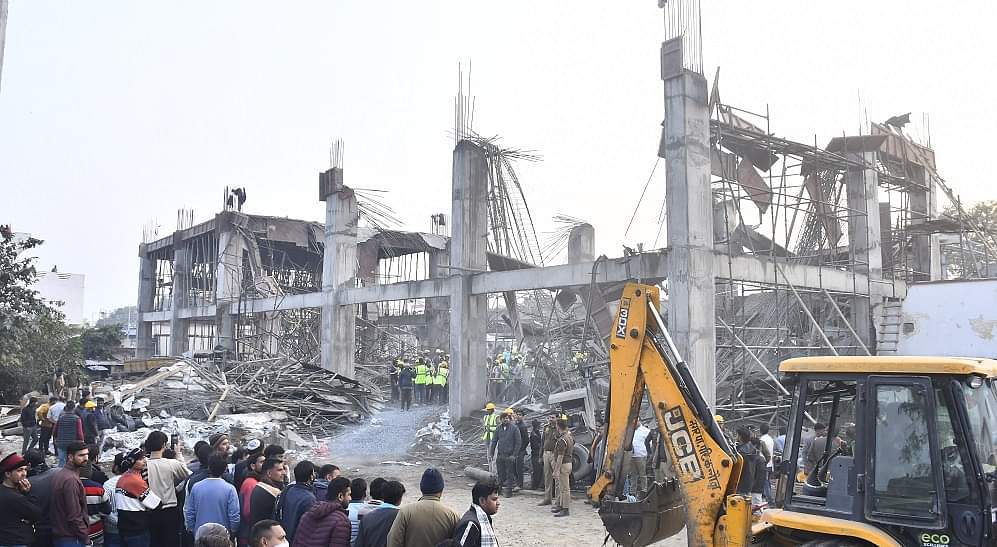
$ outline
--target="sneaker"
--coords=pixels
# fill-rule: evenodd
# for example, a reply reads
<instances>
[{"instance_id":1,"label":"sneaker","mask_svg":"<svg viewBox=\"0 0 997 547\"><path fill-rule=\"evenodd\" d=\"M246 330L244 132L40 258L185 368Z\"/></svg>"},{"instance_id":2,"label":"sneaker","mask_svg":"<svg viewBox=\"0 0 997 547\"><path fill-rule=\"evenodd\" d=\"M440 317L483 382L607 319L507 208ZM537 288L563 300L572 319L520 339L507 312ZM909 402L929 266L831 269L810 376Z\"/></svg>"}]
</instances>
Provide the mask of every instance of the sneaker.
<instances>
[{"instance_id":1,"label":"sneaker","mask_svg":"<svg viewBox=\"0 0 997 547\"><path fill-rule=\"evenodd\" d=\"M552 501L548 500L544 500L537 504L539 506L544 506L551 505L552 503Z\"/></svg>"},{"instance_id":2,"label":"sneaker","mask_svg":"<svg viewBox=\"0 0 997 547\"><path fill-rule=\"evenodd\" d=\"M556 506L556 505L551 508L551 512L553 513L557 513L561 511L563 509L559 506Z\"/></svg>"},{"instance_id":3,"label":"sneaker","mask_svg":"<svg viewBox=\"0 0 997 547\"><path fill-rule=\"evenodd\" d=\"M553 515L555 517L566 517L570 515L570 513L568 509L562 509L562 510L558 512Z\"/></svg>"}]
</instances>

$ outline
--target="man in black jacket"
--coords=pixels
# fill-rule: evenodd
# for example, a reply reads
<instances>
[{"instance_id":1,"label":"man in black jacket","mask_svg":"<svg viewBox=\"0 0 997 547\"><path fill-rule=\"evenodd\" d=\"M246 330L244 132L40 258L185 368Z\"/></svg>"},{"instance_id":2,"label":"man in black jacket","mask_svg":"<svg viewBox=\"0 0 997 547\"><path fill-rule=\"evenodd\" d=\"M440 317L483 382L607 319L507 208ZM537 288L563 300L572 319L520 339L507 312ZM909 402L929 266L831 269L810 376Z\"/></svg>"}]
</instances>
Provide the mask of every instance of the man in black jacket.
<instances>
[{"instance_id":1,"label":"man in black jacket","mask_svg":"<svg viewBox=\"0 0 997 547\"><path fill-rule=\"evenodd\" d=\"M510 407L502 415L501 424L497 429L495 434L496 444L496 460L500 485L506 489L504 495L510 497L516 484L515 471L515 461L519 454L522 441L520 432L513 422L513 412Z\"/></svg>"},{"instance_id":2,"label":"man in black jacket","mask_svg":"<svg viewBox=\"0 0 997 547\"><path fill-rule=\"evenodd\" d=\"M524 485L525 461L527 449L529 447L530 439L528 430L522 415L517 413L515 416L515 424L520 433L521 441L519 452L515 459L515 473L516 485L518 489L522 489Z\"/></svg>"},{"instance_id":3,"label":"man in black jacket","mask_svg":"<svg viewBox=\"0 0 997 547\"><path fill-rule=\"evenodd\" d=\"M492 518L499 508L499 486L490 482L485 483L479 482L472 488L472 503L455 528L453 539L461 547L497 547L498 543L492 525Z\"/></svg>"},{"instance_id":4,"label":"man in black jacket","mask_svg":"<svg viewBox=\"0 0 997 547\"><path fill-rule=\"evenodd\" d=\"M42 518L42 510L33 497L29 495L31 485L26 477L29 463L16 453L11 453L0 461L0 473L2 473L2 484L0 484L0 545L31 545L35 539L35 533L34 524Z\"/></svg>"},{"instance_id":5,"label":"man in black jacket","mask_svg":"<svg viewBox=\"0 0 997 547\"><path fill-rule=\"evenodd\" d=\"M389 481L381 487L382 503L378 508L364 515L360 520L358 534L352 547L386 547L388 534L399 510L405 490L404 486L398 481Z\"/></svg>"},{"instance_id":6,"label":"man in black jacket","mask_svg":"<svg viewBox=\"0 0 997 547\"><path fill-rule=\"evenodd\" d=\"M37 409L37 397L31 397L26 405L21 411L19 421L22 428L22 436L23 440L21 454L26 454L29 449L33 449L39 443L39 430L36 413Z\"/></svg>"}]
</instances>

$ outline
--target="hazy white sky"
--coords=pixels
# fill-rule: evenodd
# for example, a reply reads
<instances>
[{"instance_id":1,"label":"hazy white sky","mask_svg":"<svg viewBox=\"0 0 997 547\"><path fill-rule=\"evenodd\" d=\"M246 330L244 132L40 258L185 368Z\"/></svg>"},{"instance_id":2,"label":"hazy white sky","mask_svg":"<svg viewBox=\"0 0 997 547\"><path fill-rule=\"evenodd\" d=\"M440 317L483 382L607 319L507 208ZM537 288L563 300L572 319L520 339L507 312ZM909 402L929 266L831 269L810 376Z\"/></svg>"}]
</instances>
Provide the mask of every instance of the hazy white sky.
<instances>
[{"instance_id":1,"label":"hazy white sky","mask_svg":"<svg viewBox=\"0 0 997 547\"><path fill-rule=\"evenodd\" d=\"M330 141L344 138L347 185L390 190L386 198L410 229L429 230L429 214L449 211L453 110L458 62L473 61L472 92L476 97L475 130L502 136L507 145L539 151L545 161L518 169L540 232L552 229L551 216L562 212L594 223L599 253L619 256L622 244L651 246L657 231L656 215L664 194L663 169L659 168L628 237L623 233L656 156L662 113L659 49L665 31L656 0L594 1L247 1L99 2L11 0L0 99L0 221L47 240L39 253L41 267L87 274L86 315L136 302L137 249L144 225L157 218L161 235L173 231L178 207L193 207L200 222L220 210L224 185L248 188L246 212L322 220L324 206L316 199L317 173L327 167ZM997 49L997 3L980 1L943 4L925 1L704 1L703 28L707 77L720 65L723 101L756 111L772 110L772 130L780 136L823 145L833 136L857 133L866 116L875 122L910 110L916 126L927 111L941 173L967 201L997 197L985 172L990 160L988 130L997 124L992 98L996 78L989 69Z\"/></svg>"}]
</instances>

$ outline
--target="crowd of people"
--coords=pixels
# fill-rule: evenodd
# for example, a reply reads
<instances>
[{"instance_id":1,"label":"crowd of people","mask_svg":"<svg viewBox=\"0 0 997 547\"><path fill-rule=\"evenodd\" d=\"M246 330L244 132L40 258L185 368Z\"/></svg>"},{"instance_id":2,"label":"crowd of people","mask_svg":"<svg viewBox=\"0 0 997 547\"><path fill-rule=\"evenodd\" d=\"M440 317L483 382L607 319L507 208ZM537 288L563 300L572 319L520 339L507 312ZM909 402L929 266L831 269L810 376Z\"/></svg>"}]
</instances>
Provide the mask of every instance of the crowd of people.
<instances>
[{"instance_id":1,"label":"crowd of people","mask_svg":"<svg viewBox=\"0 0 997 547\"><path fill-rule=\"evenodd\" d=\"M105 546L110 547L470 547L498 545L491 522L499 507L500 485L484 481L473 486L470 506L462 516L441 501L445 485L441 472L434 468L426 469L421 478L419 500L402 505L407 488L400 481L378 476L368 483L364 478L346 478L335 464L318 465L306 460L291 464L282 447L251 439L236 448L226 434L215 434L193 445L193 458L185 462L180 439L152 430L141 445L115 454L112 462L98 462L99 448L78 438L61 445L58 465L39 448L28 447L23 455L15 451L0 458L0 546L65 547ZM68 402L63 414L73 412Z\"/></svg>"},{"instance_id":2,"label":"crowd of people","mask_svg":"<svg viewBox=\"0 0 997 547\"><path fill-rule=\"evenodd\" d=\"M483 429L482 439L485 443L489 466L495 468L503 496L510 497L523 488L527 454L530 460L531 489L539 490L542 484L545 499L538 505L550 507L555 518L570 515L570 487L574 439L568 427L568 416L561 414L549 414L547 424L541 427L539 420L533 420L528 430L523 416L510 407L499 414L494 403L487 403L482 421Z\"/></svg>"},{"instance_id":3,"label":"crowd of people","mask_svg":"<svg viewBox=\"0 0 997 547\"><path fill-rule=\"evenodd\" d=\"M437 349L434 357L428 350L424 350L414 360L398 359L393 363L389 365L389 375L392 401L398 401L402 410L410 410L413 403L420 404L446 404L449 400L448 382L449 378L449 355Z\"/></svg>"}]
</instances>

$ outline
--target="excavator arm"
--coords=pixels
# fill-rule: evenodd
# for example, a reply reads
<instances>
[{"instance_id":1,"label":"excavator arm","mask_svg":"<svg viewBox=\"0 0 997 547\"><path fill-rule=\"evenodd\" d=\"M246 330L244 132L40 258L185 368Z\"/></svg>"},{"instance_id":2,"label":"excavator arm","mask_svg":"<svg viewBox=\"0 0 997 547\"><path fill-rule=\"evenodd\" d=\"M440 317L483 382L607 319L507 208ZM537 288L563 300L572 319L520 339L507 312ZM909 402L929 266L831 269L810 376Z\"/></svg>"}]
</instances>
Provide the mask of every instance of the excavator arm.
<instances>
[{"instance_id":1,"label":"excavator arm","mask_svg":"<svg viewBox=\"0 0 997 547\"><path fill-rule=\"evenodd\" d=\"M599 504L601 517L610 535L621 545L638 547L650 544L675 534L685 525L690 545L734 547L750 544L750 500L735 494L742 462L721 431L686 363L681 360L658 311L659 291L657 287L628 282L623 291L610 344L610 388L606 450L602 472L589 491L590 499ZM638 414L646 389L675 478L653 484L644 498L635 502L622 501L625 448L631 443L634 435L634 419Z\"/></svg>"}]
</instances>

